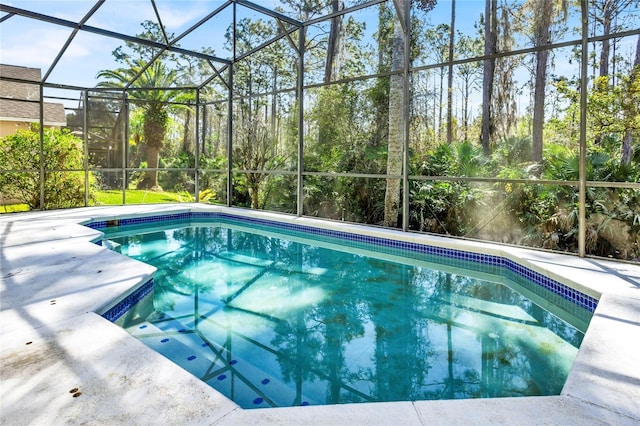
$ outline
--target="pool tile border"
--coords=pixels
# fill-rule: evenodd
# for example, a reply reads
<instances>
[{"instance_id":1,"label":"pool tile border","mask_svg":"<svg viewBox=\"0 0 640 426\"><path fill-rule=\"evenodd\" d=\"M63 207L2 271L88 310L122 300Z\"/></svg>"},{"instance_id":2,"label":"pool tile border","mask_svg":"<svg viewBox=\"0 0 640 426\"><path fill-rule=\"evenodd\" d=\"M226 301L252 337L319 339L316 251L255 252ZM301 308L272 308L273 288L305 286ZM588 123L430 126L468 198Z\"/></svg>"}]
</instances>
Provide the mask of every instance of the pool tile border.
<instances>
[{"instance_id":1,"label":"pool tile border","mask_svg":"<svg viewBox=\"0 0 640 426\"><path fill-rule=\"evenodd\" d=\"M132 292L106 311L100 316L112 322L117 321L120 317L126 313L141 300L153 291L154 287L154 281L153 278L138 287Z\"/></svg>"},{"instance_id":2,"label":"pool tile border","mask_svg":"<svg viewBox=\"0 0 640 426\"><path fill-rule=\"evenodd\" d=\"M500 256L473 252L406 241L400 241L387 238L357 234L350 232L328 229L258 218L248 217L220 212L183 212L179 213L131 217L112 220L98 220L89 222L84 225L97 230L105 229L110 226L124 226L166 222L180 220L226 220L251 225L256 225L326 237L408 251L421 254L445 257L451 259L468 261L496 267L502 267L560 296L564 299L593 313L597 306L599 300L507 258ZM119 317L149 292L139 295L137 290L112 308ZM146 288L149 282L139 288Z\"/></svg>"}]
</instances>

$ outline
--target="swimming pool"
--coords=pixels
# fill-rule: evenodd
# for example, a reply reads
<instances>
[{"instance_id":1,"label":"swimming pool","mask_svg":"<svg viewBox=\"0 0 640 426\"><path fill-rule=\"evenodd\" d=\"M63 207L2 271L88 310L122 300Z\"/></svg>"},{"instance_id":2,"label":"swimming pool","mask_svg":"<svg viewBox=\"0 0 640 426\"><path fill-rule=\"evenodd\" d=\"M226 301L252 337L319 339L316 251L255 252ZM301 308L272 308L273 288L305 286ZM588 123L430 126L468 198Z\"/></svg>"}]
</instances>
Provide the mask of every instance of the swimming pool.
<instances>
[{"instance_id":1,"label":"swimming pool","mask_svg":"<svg viewBox=\"0 0 640 426\"><path fill-rule=\"evenodd\" d=\"M303 217L199 204L182 205L110 206L0 216L2 256L2 344L0 355L12 362L2 363L3 383L1 418L9 423L99 423L108 418L129 424L163 423L168 424L476 424L637 424L640 417L638 405L640 352L633 346L640 338L638 322L640 277L640 266L492 244L488 244ZM499 263L509 268L523 267L597 299L597 307L560 396L445 400L332 405L245 410L171 361L151 349L102 316L126 304L152 278L156 268L98 246L103 233L86 227L124 219L153 216L158 222L173 213L214 216L221 213L294 225L356 234L499 257ZM80 386L83 395L75 400L67 390ZM548 285L535 276L537 284Z\"/></svg>"},{"instance_id":2,"label":"swimming pool","mask_svg":"<svg viewBox=\"0 0 640 426\"><path fill-rule=\"evenodd\" d=\"M135 309L125 310L117 320L135 336L246 408L355 402L466 398L560 394L594 307L596 300L507 260L494 256L335 232L283 226L222 216L207 219L191 216L135 219L95 225L106 231L105 242L122 253L162 268L155 276L155 295L142 298ZM311 246L307 234L317 234Z\"/></svg>"}]
</instances>

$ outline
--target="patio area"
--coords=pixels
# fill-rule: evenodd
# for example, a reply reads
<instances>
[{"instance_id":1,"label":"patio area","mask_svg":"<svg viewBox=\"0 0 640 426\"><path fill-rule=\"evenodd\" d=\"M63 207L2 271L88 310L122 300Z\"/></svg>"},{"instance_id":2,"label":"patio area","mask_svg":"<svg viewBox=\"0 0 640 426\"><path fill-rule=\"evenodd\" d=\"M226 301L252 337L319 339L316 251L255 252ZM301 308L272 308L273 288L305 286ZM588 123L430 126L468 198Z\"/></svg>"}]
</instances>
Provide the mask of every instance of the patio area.
<instances>
[{"instance_id":1,"label":"patio area","mask_svg":"<svg viewBox=\"0 0 640 426\"><path fill-rule=\"evenodd\" d=\"M640 423L640 352L637 347L640 337L640 266L483 243L404 233L398 231L369 228L372 233L398 234L398 238L417 238L434 245L454 245L476 250L499 250L509 256L516 256L523 264L599 297L599 303L561 396L439 401L421 401L243 410L211 388L135 339L100 315L124 294L153 276L154 268L111 251L92 242L100 239L102 233L79 224L97 218L108 220L121 216L222 210L253 217L278 217L290 222L342 229L362 226L238 209L193 204L86 208L7 215L0 216L1 365L0 380L1 392L0 423L9 425L32 424L387 424L601 424L632 425Z\"/></svg>"}]
</instances>

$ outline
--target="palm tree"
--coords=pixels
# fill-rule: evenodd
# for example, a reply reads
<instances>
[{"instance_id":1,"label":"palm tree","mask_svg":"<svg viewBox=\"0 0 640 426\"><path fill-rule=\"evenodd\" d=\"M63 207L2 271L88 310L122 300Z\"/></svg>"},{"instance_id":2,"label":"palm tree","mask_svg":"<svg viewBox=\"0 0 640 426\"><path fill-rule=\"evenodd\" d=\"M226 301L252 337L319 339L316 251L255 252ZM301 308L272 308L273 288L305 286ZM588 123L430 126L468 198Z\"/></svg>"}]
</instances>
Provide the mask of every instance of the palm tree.
<instances>
[{"instance_id":1,"label":"palm tree","mask_svg":"<svg viewBox=\"0 0 640 426\"><path fill-rule=\"evenodd\" d=\"M390 77L389 96L389 128L387 155L387 175L399 175L403 172L404 116L403 112L404 92L404 74L395 74ZM401 189L401 180L396 177L386 179L386 186L384 208L384 225L390 227L396 227L398 223ZM404 41L405 35L400 21L403 17L396 13L393 25L391 69L395 72L404 68L405 45Z\"/></svg>"},{"instance_id":2,"label":"palm tree","mask_svg":"<svg viewBox=\"0 0 640 426\"><path fill-rule=\"evenodd\" d=\"M138 189L162 190L158 183L157 169L159 165L159 155L163 145L167 129L169 117L168 112L170 102L178 100L182 95L181 91L173 90L154 90L158 88L167 88L174 85L179 76L177 70L167 68L163 61L157 60L145 69L146 61L142 59L126 59L127 66L113 70L103 70L98 73L96 78L105 79L97 85L101 87L116 87L123 88L127 87L131 99L140 100L139 104L143 110L143 141L146 145L148 171L138 185Z\"/></svg>"}]
</instances>

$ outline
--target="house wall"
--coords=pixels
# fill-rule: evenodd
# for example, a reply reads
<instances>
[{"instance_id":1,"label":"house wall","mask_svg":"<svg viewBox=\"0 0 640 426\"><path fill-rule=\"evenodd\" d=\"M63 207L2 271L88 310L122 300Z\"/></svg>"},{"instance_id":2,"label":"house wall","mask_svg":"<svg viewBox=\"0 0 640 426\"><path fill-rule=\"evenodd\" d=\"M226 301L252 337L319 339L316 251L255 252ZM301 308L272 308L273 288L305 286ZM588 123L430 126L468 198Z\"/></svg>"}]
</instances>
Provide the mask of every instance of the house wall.
<instances>
[{"instance_id":1,"label":"house wall","mask_svg":"<svg viewBox=\"0 0 640 426\"><path fill-rule=\"evenodd\" d=\"M28 122L8 121L0 121L0 137L4 137L15 133L19 130L28 130L32 123ZM44 125L45 128L54 128L58 129L61 127L59 126Z\"/></svg>"},{"instance_id":2,"label":"house wall","mask_svg":"<svg viewBox=\"0 0 640 426\"><path fill-rule=\"evenodd\" d=\"M0 77L7 78L0 83L0 138L14 133L20 129L28 129L32 123L40 123L41 113L44 117L44 128L59 128L66 125L66 116L64 105L60 103L44 102L41 109L40 100L40 90L41 70L37 68L32 68L0 64ZM15 81L10 79L16 79L21 81Z\"/></svg>"},{"instance_id":3,"label":"house wall","mask_svg":"<svg viewBox=\"0 0 640 426\"><path fill-rule=\"evenodd\" d=\"M11 134L15 133L18 129L23 129L25 130L29 128L30 123L22 122L4 121L0 121L0 137L4 137Z\"/></svg>"}]
</instances>

